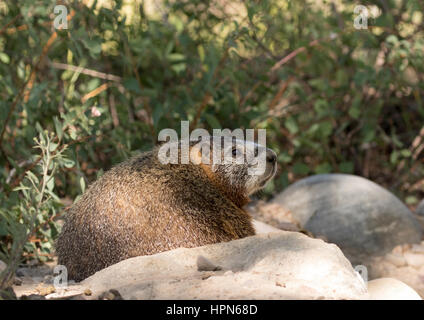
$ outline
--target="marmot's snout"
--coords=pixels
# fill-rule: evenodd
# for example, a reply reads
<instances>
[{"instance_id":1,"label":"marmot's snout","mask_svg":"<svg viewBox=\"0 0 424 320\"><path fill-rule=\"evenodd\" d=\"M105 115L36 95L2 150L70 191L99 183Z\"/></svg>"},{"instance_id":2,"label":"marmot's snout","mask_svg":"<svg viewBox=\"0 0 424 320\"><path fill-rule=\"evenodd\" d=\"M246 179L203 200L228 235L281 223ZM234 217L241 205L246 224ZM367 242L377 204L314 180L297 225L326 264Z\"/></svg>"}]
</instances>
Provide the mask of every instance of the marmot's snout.
<instances>
[{"instance_id":1,"label":"marmot's snout","mask_svg":"<svg viewBox=\"0 0 424 320\"><path fill-rule=\"evenodd\" d=\"M275 175L277 168L277 157L276 153L272 150L268 148L266 148L266 168L264 174L264 180L263 185L264 185Z\"/></svg>"}]
</instances>

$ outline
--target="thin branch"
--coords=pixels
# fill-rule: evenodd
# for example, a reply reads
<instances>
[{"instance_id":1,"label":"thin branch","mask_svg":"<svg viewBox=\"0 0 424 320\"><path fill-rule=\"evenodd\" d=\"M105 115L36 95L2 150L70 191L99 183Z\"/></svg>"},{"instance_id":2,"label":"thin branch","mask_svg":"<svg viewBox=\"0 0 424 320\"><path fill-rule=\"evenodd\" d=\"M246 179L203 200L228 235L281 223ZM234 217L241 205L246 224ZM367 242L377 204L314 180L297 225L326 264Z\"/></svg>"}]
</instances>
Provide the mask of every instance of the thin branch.
<instances>
[{"instance_id":1,"label":"thin branch","mask_svg":"<svg viewBox=\"0 0 424 320\"><path fill-rule=\"evenodd\" d=\"M287 89L289 84L294 80L294 76L290 76L290 77L283 81L277 93L271 101L269 108L271 111L275 107L280 99Z\"/></svg>"},{"instance_id":2,"label":"thin branch","mask_svg":"<svg viewBox=\"0 0 424 320\"><path fill-rule=\"evenodd\" d=\"M121 82L122 78L118 76L111 74L105 73L90 69L79 66L76 66L62 63L52 62L49 64L54 68L64 70L68 70L98 78L117 82Z\"/></svg>"},{"instance_id":3,"label":"thin branch","mask_svg":"<svg viewBox=\"0 0 424 320\"><path fill-rule=\"evenodd\" d=\"M11 25L15 23L17 19L18 21L18 19L23 16L20 14L19 14L16 16L8 23L0 30L0 35Z\"/></svg>"},{"instance_id":4,"label":"thin branch","mask_svg":"<svg viewBox=\"0 0 424 320\"><path fill-rule=\"evenodd\" d=\"M81 99L82 103L84 103L89 99L94 97L98 95L104 91L108 89L109 85L109 83L105 83L88 93L84 95Z\"/></svg>"}]
</instances>

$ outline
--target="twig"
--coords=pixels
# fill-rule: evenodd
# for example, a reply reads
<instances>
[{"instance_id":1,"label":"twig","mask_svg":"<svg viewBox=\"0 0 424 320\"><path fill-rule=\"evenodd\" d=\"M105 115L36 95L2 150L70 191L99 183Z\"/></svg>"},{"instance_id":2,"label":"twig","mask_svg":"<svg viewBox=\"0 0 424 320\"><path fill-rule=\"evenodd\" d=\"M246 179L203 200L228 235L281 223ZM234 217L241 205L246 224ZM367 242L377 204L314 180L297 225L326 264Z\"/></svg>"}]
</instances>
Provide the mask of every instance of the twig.
<instances>
[{"instance_id":1,"label":"twig","mask_svg":"<svg viewBox=\"0 0 424 320\"><path fill-rule=\"evenodd\" d=\"M84 103L89 99L96 96L107 89L109 87L109 83L105 83L88 93L84 95L81 99L82 103Z\"/></svg>"},{"instance_id":2,"label":"twig","mask_svg":"<svg viewBox=\"0 0 424 320\"><path fill-rule=\"evenodd\" d=\"M18 21L18 19L23 16L20 14L19 14L16 16L8 23L0 30L0 35L11 25L15 23L17 19Z\"/></svg>"},{"instance_id":3,"label":"twig","mask_svg":"<svg viewBox=\"0 0 424 320\"><path fill-rule=\"evenodd\" d=\"M281 97L287 89L289 84L294 80L294 76L292 76L290 77L284 81L283 81L281 86L277 93L272 100L269 107L270 110L274 109Z\"/></svg>"},{"instance_id":4,"label":"twig","mask_svg":"<svg viewBox=\"0 0 424 320\"><path fill-rule=\"evenodd\" d=\"M115 96L109 92L109 106L112 119L112 121L114 128L118 127L119 125L119 119L118 114L116 109Z\"/></svg>"},{"instance_id":5,"label":"twig","mask_svg":"<svg viewBox=\"0 0 424 320\"><path fill-rule=\"evenodd\" d=\"M68 70L80 73L94 77L102 79L107 80L118 82L122 82L122 78L118 76L111 74L105 73L90 69L79 66L76 66L62 63L52 62L49 64L54 68L64 70Z\"/></svg>"},{"instance_id":6,"label":"twig","mask_svg":"<svg viewBox=\"0 0 424 320\"><path fill-rule=\"evenodd\" d=\"M312 47L320 43L320 42L325 40L326 39L321 40L317 39L312 41L306 46L300 47L296 49L289 54L287 55L276 63L274 65L270 70L268 74L270 75L275 71L298 55L299 54L304 51L309 47Z\"/></svg>"}]
</instances>

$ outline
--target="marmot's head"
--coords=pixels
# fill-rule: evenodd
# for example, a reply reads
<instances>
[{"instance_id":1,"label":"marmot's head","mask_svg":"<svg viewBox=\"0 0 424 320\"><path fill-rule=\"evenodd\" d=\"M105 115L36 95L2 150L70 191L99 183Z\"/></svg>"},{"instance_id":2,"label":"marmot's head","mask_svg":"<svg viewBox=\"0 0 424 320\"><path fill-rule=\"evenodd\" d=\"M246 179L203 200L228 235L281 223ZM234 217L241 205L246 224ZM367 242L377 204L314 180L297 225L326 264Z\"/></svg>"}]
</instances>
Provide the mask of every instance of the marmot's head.
<instances>
[{"instance_id":1,"label":"marmot's head","mask_svg":"<svg viewBox=\"0 0 424 320\"><path fill-rule=\"evenodd\" d=\"M163 164L167 163L182 164L193 164L201 166L205 171L211 181L215 184L237 204L241 206L247 202L250 195L263 188L266 184L274 175L276 171L276 153L270 149L251 141L244 140L240 140L230 136L214 136L188 142L186 141L168 142L158 148L158 153L159 161ZM183 151L188 149L188 155Z\"/></svg>"},{"instance_id":2,"label":"marmot's head","mask_svg":"<svg viewBox=\"0 0 424 320\"><path fill-rule=\"evenodd\" d=\"M201 164L207 171L213 172L213 178L221 185L226 187L230 192L246 198L250 195L263 188L266 184L275 174L277 167L277 157L275 152L268 148L259 144L249 141L236 139L233 137L211 137L208 141L191 142L191 160L196 161L196 154L198 155L197 162Z\"/></svg>"}]
</instances>

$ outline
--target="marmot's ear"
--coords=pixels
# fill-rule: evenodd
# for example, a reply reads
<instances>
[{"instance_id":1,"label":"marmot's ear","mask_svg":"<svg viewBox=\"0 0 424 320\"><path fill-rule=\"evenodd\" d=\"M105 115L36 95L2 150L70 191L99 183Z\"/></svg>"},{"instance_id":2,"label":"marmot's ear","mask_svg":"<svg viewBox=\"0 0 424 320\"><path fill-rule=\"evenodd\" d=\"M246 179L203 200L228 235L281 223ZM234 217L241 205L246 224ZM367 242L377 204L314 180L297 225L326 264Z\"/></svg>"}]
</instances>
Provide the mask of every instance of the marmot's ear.
<instances>
[{"instance_id":1,"label":"marmot's ear","mask_svg":"<svg viewBox=\"0 0 424 320\"><path fill-rule=\"evenodd\" d=\"M156 144L156 146L161 146L167 142L169 141L157 141Z\"/></svg>"},{"instance_id":2,"label":"marmot's ear","mask_svg":"<svg viewBox=\"0 0 424 320\"><path fill-rule=\"evenodd\" d=\"M169 138L164 141L159 141L159 139L156 143L156 146L160 146L159 147L165 144L166 143L173 142L179 142L179 140L173 141L171 142L171 137L167 137Z\"/></svg>"},{"instance_id":3,"label":"marmot's ear","mask_svg":"<svg viewBox=\"0 0 424 320\"><path fill-rule=\"evenodd\" d=\"M192 146L196 146L198 143L202 141L202 137L198 137L197 139L193 139L192 141L191 138L189 144L192 148Z\"/></svg>"}]
</instances>

